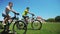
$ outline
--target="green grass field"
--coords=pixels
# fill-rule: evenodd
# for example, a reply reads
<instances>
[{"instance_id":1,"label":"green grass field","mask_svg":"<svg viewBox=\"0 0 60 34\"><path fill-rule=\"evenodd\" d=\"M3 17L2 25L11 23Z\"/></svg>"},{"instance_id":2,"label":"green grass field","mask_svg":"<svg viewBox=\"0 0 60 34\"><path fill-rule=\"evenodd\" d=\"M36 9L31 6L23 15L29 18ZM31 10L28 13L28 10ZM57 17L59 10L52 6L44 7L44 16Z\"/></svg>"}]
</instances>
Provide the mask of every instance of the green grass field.
<instances>
[{"instance_id":1,"label":"green grass field","mask_svg":"<svg viewBox=\"0 0 60 34\"><path fill-rule=\"evenodd\" d=\"M46 24L42 24L42 26L41 30L32 30L31 25L32 24L28 24L28 29L26 34L60 34L60 23L44 23ZM23 34L24 30L22 30L14 29L16 30L18 34ZM10 27L11 31L12 29L12 24ZM1 31L1 30L0 29L0 31Z\"/></svg>"}]
</instances>

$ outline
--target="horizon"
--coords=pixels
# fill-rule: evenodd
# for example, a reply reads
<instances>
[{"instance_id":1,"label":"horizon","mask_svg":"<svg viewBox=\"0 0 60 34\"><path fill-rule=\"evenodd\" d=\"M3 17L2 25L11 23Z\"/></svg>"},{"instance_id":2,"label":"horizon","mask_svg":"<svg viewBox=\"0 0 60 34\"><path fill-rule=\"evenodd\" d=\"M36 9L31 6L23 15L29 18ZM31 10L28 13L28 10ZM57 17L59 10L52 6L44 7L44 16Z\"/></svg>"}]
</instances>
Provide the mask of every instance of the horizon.
<instances>
[{"instance_id":1,"label":"horizon","mask_svg":"<svg viewBox=\"0 0 60 34\"><path fill-rule=\"evenodd\" d=\"M30 7L30 11L29 12L33 13L37 16L39 16L43 18L43 19L54 18L57 16L60 16L60 0L0 0L0 20L3 20L2 13L4 10L5 12L5 8L8 4L8 2L12 2L14 6L13 7L14 10L17 10L15 11L20 13L19 17L21 20L22 16L23 11L27 8L25 7ZM14 14L11 12L10 15L11 16L13 17ZM27 14L30 16L32 15Z\"/></svg>"}]
</instances>

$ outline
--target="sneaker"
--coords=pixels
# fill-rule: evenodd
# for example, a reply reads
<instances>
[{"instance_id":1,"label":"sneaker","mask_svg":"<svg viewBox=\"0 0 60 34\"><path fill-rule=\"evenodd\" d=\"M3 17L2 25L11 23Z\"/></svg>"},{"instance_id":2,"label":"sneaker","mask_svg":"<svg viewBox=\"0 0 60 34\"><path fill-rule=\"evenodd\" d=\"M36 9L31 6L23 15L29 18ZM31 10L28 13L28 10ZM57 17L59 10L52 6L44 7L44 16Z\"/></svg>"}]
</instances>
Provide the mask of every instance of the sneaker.
<instances>
[{"instance_id":1,"label":"sneaker","mask_svg":"<svg viewBox=\"0 0 60 34\"><path fill-rule=\"evenodd\" d=\"M7 32L10 33L12 33L12 31Z\"/></svg>"}]
</instances>

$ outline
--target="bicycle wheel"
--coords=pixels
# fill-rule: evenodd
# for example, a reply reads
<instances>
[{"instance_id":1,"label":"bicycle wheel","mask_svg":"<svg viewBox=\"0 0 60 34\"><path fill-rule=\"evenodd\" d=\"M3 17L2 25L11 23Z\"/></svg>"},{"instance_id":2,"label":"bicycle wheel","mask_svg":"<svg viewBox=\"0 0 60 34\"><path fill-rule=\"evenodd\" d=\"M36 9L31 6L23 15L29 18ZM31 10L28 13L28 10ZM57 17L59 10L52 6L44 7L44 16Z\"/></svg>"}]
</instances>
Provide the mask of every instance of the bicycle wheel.
<instances>
[{"instance_id":1,"label":"bicycle wheel","mask_svg":"<svg viewBox=\"0 0 60 34\"><path fill-rule=\"evenodd\" d=\"M3 29L3 26L1 22L0 25L0 29Z\"/></svg>"},{"instance_id":2,"label":"bicycle wheel","mask_svg":"<svg viewBox=\"0 0 60 34\"><path fill-rule=\"evenodd\" d=\"M42 23L38 20L34 20L31 24L31 25L33 29L37 29L40 30L42 26Z\"/></svg>"},{"instance_id":3,"label":"bicycle wheel","mask_svg":"<svg viewBox=\"0 0 60 34\"><path fill-rule=\"evenodd\" d=\"M0 22L0 34L1 34L4 28L2 24L2 22Z\"/></svg>"},{"instance_id":4,"label":"bicycle wheel","mask_svg":"<svg viewBox=\"0 0 60 34\"><path fill-rule=\"evenodd\" d=\"M18 23L16 23L16 27L19 29L23 29L24 27L24 22L22 21L18 21Z\"/></svg>"},{"instance_id":5,"label":"bicycle wheel","mask_svg":"<svg viewBox=\"0 0 60 34\"><path fill-rule=\"evenodd\" d=\"M17 31L23 31L25 33L27 31L27 27L24 27L25 23L23 21L19 20L20 21L16 21L13 26L13 33ZM24 28L25 28L25 29L24 30Z\"/></svg>"}]
</instances>

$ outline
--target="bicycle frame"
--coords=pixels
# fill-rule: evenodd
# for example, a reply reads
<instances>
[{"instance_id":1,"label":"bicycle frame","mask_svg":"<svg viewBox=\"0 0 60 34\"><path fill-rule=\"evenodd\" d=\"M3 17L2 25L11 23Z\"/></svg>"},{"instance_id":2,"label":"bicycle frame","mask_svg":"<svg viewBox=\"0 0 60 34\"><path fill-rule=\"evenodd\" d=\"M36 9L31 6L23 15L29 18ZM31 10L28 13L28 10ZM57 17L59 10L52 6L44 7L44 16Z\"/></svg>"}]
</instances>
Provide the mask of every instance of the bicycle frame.
<instances>
[{"instance_id":1,"label":"bicycle frame","mask_svg":"<svg viewBox=\"0 0 60 34\"><path fill-rule=\"evenodd\" d=\"M32 16L30 20L30 24L31 23L36 19L34 19L34 15L31 14Z\"/></svg>"},{"instance_id":2,"label":"bicycle frame","mask_svg":"<svg viewBox=\"0 0 60 34\"><path fill-rule=\"evenodd\" d=\"M12 19L12 22L11 23L8 24L11 24L13 22L15 22L19 19L18 18L16 14L15 13L14 17L10 18ZM9 20L7 21L9 22Z\"/></svg>"}]
</instances>

